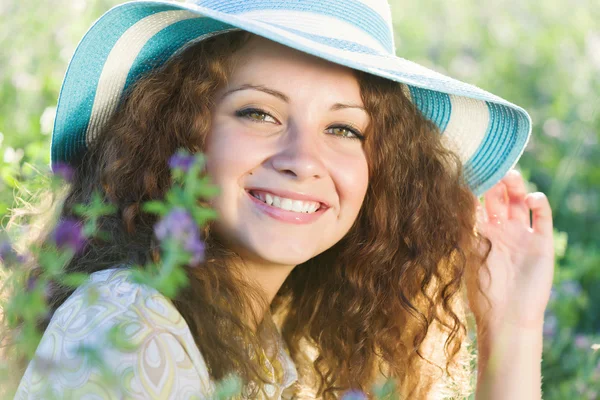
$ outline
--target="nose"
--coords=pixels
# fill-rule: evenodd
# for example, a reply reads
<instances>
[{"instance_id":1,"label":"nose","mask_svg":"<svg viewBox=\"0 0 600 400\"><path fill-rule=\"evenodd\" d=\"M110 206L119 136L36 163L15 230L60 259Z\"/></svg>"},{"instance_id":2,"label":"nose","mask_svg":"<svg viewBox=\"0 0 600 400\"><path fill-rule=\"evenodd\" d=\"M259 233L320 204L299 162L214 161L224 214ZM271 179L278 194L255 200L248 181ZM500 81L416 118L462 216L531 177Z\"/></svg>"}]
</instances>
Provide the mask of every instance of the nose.
<instances>
[{"instance_id":1,"label":"nose","mask_svg":"<svg viewBox=\"0 0 600 400\"><path fill-rule=\"evenodd\" d=\"M283 141L279 150L270 160L272 167L277 171L298 180L316 179L321 178L325 175L325 165L323 164L322 155L319 148L318 137L306 128L290 127L290 130Z\"/></svg>"}]
</instances>

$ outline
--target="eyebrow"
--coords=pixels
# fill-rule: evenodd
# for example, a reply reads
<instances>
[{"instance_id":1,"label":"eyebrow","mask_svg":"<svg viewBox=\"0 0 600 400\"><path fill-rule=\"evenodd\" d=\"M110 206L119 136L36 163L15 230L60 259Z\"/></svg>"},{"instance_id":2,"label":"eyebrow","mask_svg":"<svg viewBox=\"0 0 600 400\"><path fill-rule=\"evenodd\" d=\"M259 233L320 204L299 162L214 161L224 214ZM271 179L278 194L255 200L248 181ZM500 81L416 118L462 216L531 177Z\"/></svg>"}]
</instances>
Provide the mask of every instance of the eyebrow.
<instances>
[{"instance_id":1,"label":"eyebrow","mask_svg":"<svg viewBox=\"0 0 600 400\"><path fill-rule=\"evenodd\" d=\"M229 90L222 95L222 99L232 93L239 91L246 90L250 89L260 91L271 95L278 98L284 102L289 103L289 97L283 93L279 91L269 88L263 85L244 84L237 88ZM368 112L363 106L356 104L352 104L336 103L330 107L330 111L336 111L341 109L354 108L359 109L365 112Z\"/></svg>"}]
</instances>

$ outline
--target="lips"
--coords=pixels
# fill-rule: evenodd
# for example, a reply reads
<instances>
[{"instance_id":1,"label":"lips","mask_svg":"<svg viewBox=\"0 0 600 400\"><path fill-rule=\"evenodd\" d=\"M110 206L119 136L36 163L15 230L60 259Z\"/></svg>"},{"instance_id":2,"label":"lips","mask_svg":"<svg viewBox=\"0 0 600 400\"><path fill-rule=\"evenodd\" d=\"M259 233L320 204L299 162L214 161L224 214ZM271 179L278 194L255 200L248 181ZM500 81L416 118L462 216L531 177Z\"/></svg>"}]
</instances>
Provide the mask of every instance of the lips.
<instances>
[{"instance_id":1,"label":"lips","mask_svg":"<svg viewBox=\"0 0 600 400\"><path fill-rule=\"evenodd\" d=\"M247 189L246 192L248 197L259 211L264 214L279 221L297 224L306 224L314 222L324 214L329 207L323 203L314 201L310 196L304 195L285 197L284 193L289 196L289 192L275 191L276 192L269 190L254 188L252 189ZM319 204L319 207L313 212L292 211L270 205L255 196L256 193L271 193L275 196L289 200L294 199L294 201L304 201L304 206L311 204ZM301 197L304 199L301 200L297 197ZM308 197L311 200L304 200Z\"/></svg>"},{"instance_id":2,"label":"lips","mask_svg":"<svg viewBox=\"0 0 600 400\"><path fill-rule=\"evenodd\" d=\"M280 197L269 192L252 190L249 193L256 198L271 206L289 211L305 213L313 213L321 207L322 203L313 201L300 200Z\"/></svg>"},{"instance_id":3,"label":"lips","mask_svg":"<svg viewBox=\"0 0 600 400\"><path fill-rule=\"evenodd\" d=\"M267 193L273 196L276 196L282 199L289 199L293 201L297 200L298 201L310 202L319 203L319 208L323 208L325 209L330 207L328 201L320 196L278 189L259 187L250 187L245 190L251 194L256 194Z\"/></svg>"}]
</instances>

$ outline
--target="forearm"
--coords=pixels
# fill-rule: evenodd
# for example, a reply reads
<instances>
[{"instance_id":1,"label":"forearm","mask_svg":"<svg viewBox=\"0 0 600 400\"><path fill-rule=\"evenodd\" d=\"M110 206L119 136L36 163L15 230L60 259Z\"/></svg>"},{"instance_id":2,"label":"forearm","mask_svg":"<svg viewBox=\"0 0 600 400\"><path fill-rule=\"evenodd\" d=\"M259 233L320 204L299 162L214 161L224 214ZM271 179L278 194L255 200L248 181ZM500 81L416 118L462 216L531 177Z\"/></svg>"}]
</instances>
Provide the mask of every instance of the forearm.
<instances>
[{"instance_id":1,"label":"forearm","mask_svg":"<svg viewBox=\"0 0 600 400\"><path fill-rule=\"evenodd\" d=\"M541 400L541 364L543 340L542 327L538 328L527 330L506 329L502 332L492 332L478 337L478 371L476 395L476 400L498 400L502 399L521 400Z\"/></svg>"}]
</instances>

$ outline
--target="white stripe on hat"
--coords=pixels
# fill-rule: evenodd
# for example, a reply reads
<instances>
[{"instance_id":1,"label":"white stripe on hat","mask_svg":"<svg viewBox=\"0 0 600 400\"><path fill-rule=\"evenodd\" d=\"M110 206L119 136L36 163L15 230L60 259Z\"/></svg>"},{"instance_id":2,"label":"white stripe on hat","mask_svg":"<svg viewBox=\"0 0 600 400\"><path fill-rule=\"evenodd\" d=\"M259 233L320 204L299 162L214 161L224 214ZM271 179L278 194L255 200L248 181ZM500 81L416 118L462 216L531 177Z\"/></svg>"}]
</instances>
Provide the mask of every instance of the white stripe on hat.
<instances>
[{"instance_id":1,"label":"white stripe on hat","mask_svg":"<svg viewBox=\"0 0 600 400\"><path fill-rule=\"evenodd\" d=\"M378 67L367 67L367 69L378 69L392 71L401 71L396 76L401 76L406 80L408 84L413 84L418 87L439 91L440 84L445 84L452 93L452 86L458 86L463 90L468 89L472 95L476 95L480 93L484 95L482 90L472 85L455 80L436 71L427 68L408 60L389 55L382 55L368 54L346 50L331 46L300 36L288 31L281 27L254 20L252 23L261 29L266 29L285 37L299 45L304 46L314 51L316 50L326 58L328 54L349 60L358 64L376 66ZM377 70L376 75L387 76L386 71ZM486 97L490 98L496 97L485 92ZM498 102L506 104L505 100L498 98ZM430 85L425 78L430 78L432 82ZM271 40L279 40L275 38ZM414 75L414 79L410 78Z\"/></svg>"},{"instance_id":2,"label":"white stripe on hat","mask_svg":"<svg viewBox=\"0 0 600 400\"><path fill-rule=\"evenodd\" d=\"M485 137L490 121L490 117L489 110L485 102L460 96L450 95L450 99L452 110L450 118L442 137L442 141L445 145L456 153L464 164L475 154Z\"/></svg>"},{"instance_id":3,"label":"white stripe on hat","mask_svg":"<svg viewBox=\"0 0 600 400\"><path fill-rule=\"evenodd\" d=\"M185 10L162 11L144 18L133 25L118 39L108 56L99 79L89 122L86 132L86 143L88 147L98 133L115 111L122 92L123 92L127 77L138 55L146 43L157 33L169 25L186 19L199 18L198 14Z\"/></svg>"},{"instance_id":4,"label":"white stripe on hat","mask_svg":"<svg viewBox=\"0 0 600 400\"><path fill-rule=\"evenodd\" d=\"M340 19L325 15L312 12L287 10L283 9L277 9L273 10L255 10L235 15L242 16L266 23L270 23L311 34L318 32L318 35L334 39L351 41L378 51L383 54L387 53L387 49L377 40L356 26Z\"/></svg>"}]
</instances>

